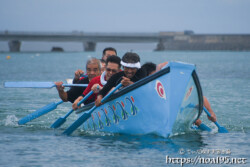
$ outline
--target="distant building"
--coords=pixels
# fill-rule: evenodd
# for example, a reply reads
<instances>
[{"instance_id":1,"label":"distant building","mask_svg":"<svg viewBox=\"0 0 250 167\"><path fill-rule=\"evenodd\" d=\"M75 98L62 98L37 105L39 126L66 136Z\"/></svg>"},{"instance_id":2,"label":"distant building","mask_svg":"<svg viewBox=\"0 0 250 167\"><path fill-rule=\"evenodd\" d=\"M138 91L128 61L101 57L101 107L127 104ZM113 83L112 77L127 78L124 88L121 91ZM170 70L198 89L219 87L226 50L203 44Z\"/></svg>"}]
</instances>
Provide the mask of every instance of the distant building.
<instances>
[{"instance_id":1,"label":"distant building","mask_svg":"<svg viewBox=\"0 0 250 167\"><path fill-rule=\"evenodd\" d=\"M157 46L156 51L167 50L226 50L245 51L250 50L250 34L196 34L195 35L193 31L185 31L182 33L165 33L160 35L162 35L160 40Z\"/></svg>"},{"instance_id":2,"label":"distant building","mask_svg":"<svg viewBox=\"0 0 250 167\"><path fill-rule=\"evenodd\" d=\"M64 52L64 49L60 47L52 47L51 51L54 52Z\"/></svg>"}]
</instances>

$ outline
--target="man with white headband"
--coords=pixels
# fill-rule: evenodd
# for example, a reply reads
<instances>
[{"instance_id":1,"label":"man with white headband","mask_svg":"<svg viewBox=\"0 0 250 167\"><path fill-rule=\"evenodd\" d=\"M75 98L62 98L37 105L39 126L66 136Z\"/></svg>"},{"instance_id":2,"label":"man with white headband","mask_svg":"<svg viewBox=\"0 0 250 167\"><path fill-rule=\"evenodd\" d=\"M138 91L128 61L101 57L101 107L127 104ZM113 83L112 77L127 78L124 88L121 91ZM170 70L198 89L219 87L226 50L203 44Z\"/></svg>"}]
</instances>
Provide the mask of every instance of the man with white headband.
<instances>
[{"instance_id":1,"label":"man with white headband","mask_svg":"<svg viewBox=\"0 0 250 167\"><path fill-rule=\"evenodd\" d=\"M114 87L116 87L120 82L125 87L130 85L139 80L147 76L147 74L144 68L141 68L140 62L140 58L138 54L130 52L128 52L122 57L121 64L123 67L124 71L122 71L118 73L113 75L108 81L103 88L99 93L95 102L96 107L97 106L100 106L102 98Z\"/></svg>"}]
</instances>

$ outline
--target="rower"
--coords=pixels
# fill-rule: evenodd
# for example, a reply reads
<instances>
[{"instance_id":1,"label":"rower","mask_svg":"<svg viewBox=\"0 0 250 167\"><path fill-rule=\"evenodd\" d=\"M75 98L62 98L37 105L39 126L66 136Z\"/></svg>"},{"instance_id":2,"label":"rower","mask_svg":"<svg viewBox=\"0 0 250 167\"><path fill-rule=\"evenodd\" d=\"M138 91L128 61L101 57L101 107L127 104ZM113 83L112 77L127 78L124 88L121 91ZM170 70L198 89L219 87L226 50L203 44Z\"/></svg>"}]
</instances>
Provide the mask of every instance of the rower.
<instances>
[{"instance_id":1,"label":"rower","mask_svg":"<svg viewBox=\"0 0 250 167\"><path fill-rule=\"evenodd\" d=\"M86 64L86 69L87 73L86 73L88 77L78 79L80 80L75 82L77 83L75 84L89 84L89 83L94 77L102 75L101 74L101 65L100 60L99 60L96 58L92 58L88 60ZM71 87L66 93L64 90L64 86L62 86L63 82L61 81L57 82L55 82L57 90L58 90L59 97L65 102L69 101L72 103L80 96L85 89L87 87Z\"/></svg>"},{"instance_id":2,"label":"rower","mask_svg":"<svg viewBox=\"0 0 250 167\"><path fill-rule=\"evenodd\" d=\"M124 71L119 72L113 75L108 81L103 88L99 93L95 102L95 105L100 107L102 98L114 87L115 87L120 83L122 83L123 87L124 87L128 86L141 79L145 77L146 77L146 71L143 69L141 69L140 60L140 58L138 54L130 52L128 52L122 57L121 64L123 67Z\"/></svg>"}]
</instances>

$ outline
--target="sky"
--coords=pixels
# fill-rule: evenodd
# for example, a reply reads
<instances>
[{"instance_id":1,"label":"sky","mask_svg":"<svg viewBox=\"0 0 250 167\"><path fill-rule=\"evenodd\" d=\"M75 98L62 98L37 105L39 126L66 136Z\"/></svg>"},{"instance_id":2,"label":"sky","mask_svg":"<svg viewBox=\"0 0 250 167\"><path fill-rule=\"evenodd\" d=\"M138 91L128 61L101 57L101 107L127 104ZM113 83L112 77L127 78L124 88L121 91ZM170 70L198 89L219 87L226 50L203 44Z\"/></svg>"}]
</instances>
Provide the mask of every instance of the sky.
<instances>
[{"instance_id":1,"label":"sky","mask_svg":"<svg viewBox=\"0 0 250 167\"><path fill-rule=\"evenodd\" d=\"M0 0L0 31L52 31L69 32L73 31L100 32L148 32L171 31L177 31L192 30L196 33L250 33L250 0L128 0L124 1L118 0Z\"/></svg>"},{"instance_id":2,"label":"sky","mask_svg":"<svg viewBox=\"0 0 250 167\"><path fill-rule=\"evenodd\" d=\"M122 0L36 0L0 0L0 31L17 31L40 32L70 32L74 31L93 32L149 32L178 31L191 30L198 34L250 34L250 0Z\"/></svg>"}]
</instances>

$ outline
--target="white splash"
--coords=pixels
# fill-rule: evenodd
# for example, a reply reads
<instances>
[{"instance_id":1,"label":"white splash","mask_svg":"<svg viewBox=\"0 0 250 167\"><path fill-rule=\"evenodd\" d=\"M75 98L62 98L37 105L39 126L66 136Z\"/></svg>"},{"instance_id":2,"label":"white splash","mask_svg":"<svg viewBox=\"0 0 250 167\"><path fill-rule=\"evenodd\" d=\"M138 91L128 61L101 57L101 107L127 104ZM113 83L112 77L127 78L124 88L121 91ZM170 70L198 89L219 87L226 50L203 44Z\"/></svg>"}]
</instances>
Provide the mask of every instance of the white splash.
<instances>
[{"instance_id":1,"label":"white splash","mask_svg":"<svg viewBox=\"0 0 250 167\"><path fill-rule=\"evenodd\" d=\"M5 120L4 125L7 126L18 126L18 118L14 115L8 115Z\"/></svg>"}]
</instances>

